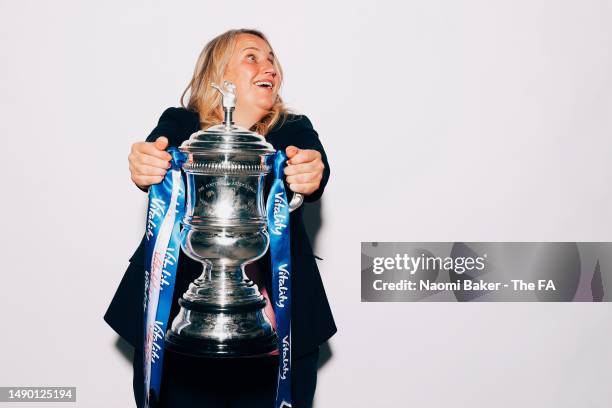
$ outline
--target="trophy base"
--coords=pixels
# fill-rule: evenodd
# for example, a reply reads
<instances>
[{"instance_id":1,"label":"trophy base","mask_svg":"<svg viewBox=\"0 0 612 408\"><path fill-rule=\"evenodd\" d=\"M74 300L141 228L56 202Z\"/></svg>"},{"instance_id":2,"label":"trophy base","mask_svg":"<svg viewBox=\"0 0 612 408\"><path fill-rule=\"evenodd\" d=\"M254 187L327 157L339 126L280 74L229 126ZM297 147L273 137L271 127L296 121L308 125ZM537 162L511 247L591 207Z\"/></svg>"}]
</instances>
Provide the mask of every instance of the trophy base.
<instances>
[{"instance_id":1,"label":"trophy base","mask_svg":"<svg viewBox=\"0 0 612 408\"><path fill-rule=\"evenodd\" d=\"M244 340L228 340L224 342L220 342L206 339L192 338L179 335L169 330L165 337L165 348L173 352L193 357L208 358L250 358L276 354L278 350L278 338L275 332L269 334L256 339Z\"/></svg>"}]
</instances>

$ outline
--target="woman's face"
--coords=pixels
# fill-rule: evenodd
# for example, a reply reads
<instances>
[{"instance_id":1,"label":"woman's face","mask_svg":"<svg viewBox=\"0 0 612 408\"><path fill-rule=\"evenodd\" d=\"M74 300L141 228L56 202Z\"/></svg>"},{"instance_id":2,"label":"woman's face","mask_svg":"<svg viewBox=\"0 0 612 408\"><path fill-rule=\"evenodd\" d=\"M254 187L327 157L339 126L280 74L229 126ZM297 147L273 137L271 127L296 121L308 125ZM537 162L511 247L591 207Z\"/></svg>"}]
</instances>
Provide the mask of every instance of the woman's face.
<instances>
[{"instance_id":1,"label":"woman's face","mask_svg":"<svg viewBox=\"0 0 612 408\"><path fill-rule=\"evenodd\" d=\"M268 113L272 107L277 96L280 78L274 68L274 55L267 42L257 36L248 34L239 34L236 45L225 72L224 79L233 83L236 87L236 114L253 120L256 122Z\"/></svg>"}]
</instances>

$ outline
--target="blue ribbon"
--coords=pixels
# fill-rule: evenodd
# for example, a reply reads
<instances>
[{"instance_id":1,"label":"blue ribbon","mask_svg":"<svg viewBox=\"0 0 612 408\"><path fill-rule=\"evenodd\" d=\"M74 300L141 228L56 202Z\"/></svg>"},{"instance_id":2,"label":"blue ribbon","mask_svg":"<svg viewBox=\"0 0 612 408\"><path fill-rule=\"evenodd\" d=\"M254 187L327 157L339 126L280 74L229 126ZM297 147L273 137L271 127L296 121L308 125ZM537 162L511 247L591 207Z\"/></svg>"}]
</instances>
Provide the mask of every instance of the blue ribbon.
<instances>
[{"instance_id":1,"label":"blue ribbon","mask_svg":"<svg viewBox=\"0 0 612 408\"><path fill-rule=\"evenodd\" d=\"M145 250L144 324L143 362L144 366L144 407L155 406L159 399L164 350L164 338L171 307L180 249L180 225L185 211L185 191L181 172L181 168L187 157L176 148L172 147L167 150L172 155L171 166L162 182L150 186L147 219Z\"/></svg>"},{"instance_id":2,"label":"blue ribbon","mask_svg":"<svg viewBox=\"0 0 612 408\"><path fill-rule=\"evenodd\" d=\"M282 151L278 151L274 159L274 181L269 194L267 204L267 222L270 239L270 244L272 271L272 299L274 306L277 333L279 340L279 366L277 392L275 403L275 408L291 407L291 280L290 232L289 225L289 208L287 200L287 196L282 178L284 166L287 158Z\"/></svg>"},{"instance_id":3,"label":"blue ribbon","mask_svg":"<svg viewBox=\"0 0 612 408\"><path fill-rule=\"evenodd\" d=\"M150 186L145 249L144 340L143 352L144 386L144 408L155 406L159 398L163 365L164 345L164 335L167 329L180 250L180 226L185 210L185 190L181 174L181 168L187 157L173 146L167 150L172 156L171 166L162 183ZM289 222L289 211L286 192L282 178L286 157L282 151L278 151L274 157L274 180L267 202L267 222L269 234L272 265L273 299L280 353L277 392L274 408L291 408L291 268Z\"/></svg>"}]
</instances>

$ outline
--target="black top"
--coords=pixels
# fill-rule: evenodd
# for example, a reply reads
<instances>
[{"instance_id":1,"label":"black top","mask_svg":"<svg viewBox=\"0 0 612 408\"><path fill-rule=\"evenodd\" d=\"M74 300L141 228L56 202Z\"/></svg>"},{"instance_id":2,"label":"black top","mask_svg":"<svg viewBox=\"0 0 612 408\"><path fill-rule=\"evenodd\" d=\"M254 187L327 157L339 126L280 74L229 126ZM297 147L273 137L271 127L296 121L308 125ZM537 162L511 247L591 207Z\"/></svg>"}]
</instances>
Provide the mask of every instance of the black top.
<instances>
[{"instance_id":1,"label":"black top","mask_svg":"<svg viewBox=\"0 0 612 408\"><path fill-rule=\"evenodd\" d=\"M291 253L292 257L292 356L296 358L306 354L331 337L337 331L311 246L303 224L302 206L290 214ZM136 348L141 348L143 337L144 267L144 237L130 260L130 264L104 316L105 321L121 336ZM278 150L284 150L291 145L304 149L314 149L321 153L325 168L319 189L305 198L306 203L320 199L328 180L330 172L326 155L317 134L308 118L302 115L289 115L281 121L267 134L266 139ZM161 136L167 136L170 146L178 146L193 133L200 130L199 114L182 108L169 108L162 115L156 127L146 139L150 142ZM178 300L187 289L190 282L197 278L202 272L202 264L191 259L181 252L178 267L169 321L169 325L179 311ZM270 260L269 252L256 262L266 278L267 293L272 293Z\"/></svg>"}]
</instances>

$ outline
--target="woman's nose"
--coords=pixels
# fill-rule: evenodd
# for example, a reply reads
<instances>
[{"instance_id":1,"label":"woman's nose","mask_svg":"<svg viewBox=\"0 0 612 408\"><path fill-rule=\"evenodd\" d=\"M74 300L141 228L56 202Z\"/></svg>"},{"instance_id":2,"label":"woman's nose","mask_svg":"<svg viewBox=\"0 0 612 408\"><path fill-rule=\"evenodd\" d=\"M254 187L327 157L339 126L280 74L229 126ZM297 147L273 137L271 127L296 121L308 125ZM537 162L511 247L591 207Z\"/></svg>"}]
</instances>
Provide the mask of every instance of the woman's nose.
<instances>
[{"instance_id":1,"label":"woman's nose","mask_svg":"<svg viewBox=\"0 0 612 408\"><path fill-rule=\"evenodd\" d=\"M276 77L277 73L272 63L268 62L268 63L264 68L264 72L265 74L269 74L274 78Z\"/></svg>"}]
</instances>

